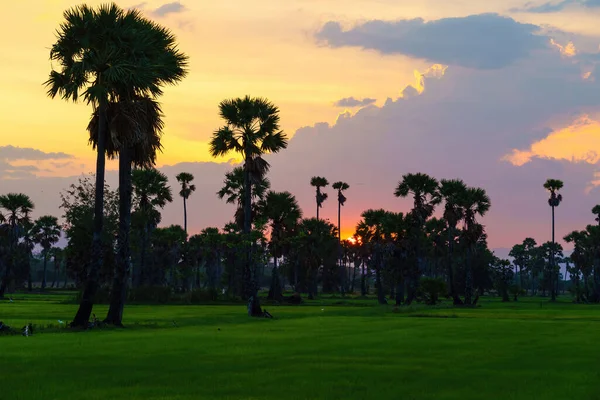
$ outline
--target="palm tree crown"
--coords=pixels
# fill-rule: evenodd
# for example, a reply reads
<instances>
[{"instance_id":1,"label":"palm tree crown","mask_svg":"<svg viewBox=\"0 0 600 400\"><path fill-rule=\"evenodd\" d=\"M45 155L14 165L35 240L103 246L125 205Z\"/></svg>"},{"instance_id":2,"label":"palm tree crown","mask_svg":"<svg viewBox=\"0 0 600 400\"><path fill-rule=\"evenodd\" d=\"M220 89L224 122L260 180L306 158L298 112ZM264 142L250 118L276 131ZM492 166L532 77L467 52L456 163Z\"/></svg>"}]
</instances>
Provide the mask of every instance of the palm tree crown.
<instances>
[{"instance_id":1,"label":"palm tree crown","mask_svg":"<svg viewBox=\"0 0 600 400\"><path fill-rule=\"evenodd\" d=\"M57 33L57 40L50 50L50 59L58 64L60 70L52 70L46 84L49 96L53 98L59 94L63 99L77 101L81 95L86 102L95 104L112 99L117 99L120 95L155 96L162 94L161 86L175 83L186 76L187 56L177 50L175 37L166 29L143 17L138 10L125 10L114 4L102 5L96 9L86 5L80 5L65 11L63 15L65 20L61 25Z\"/></svg>"},{"instance_id":2,"label":"palm tree crown","mask_svg":"<svg viewBox=\"0 0 600 400\"><path fill-rule=\"evenodd\" d=\"M433 212L435 205L439 204L441 200L438 188L438 183L436 179L424 173L414 173L404 174L394 193L396 197L406 197L412 194L414 203L413 212L422 225Z\"/></svg>"},{"instance_id":3,"label":"palm tree crown","mask_svg":"<svg viewBox=\"0 0 600 400\"><path fill-rule=\"evenodd\" d=\"M288 143L287 136L280 129L279 108L266 99L247 97L221 101L219 107L220 115L226 124L215 132L210 143L210 151L213 157L224 156L232 151L242 155L245 164L243 168L250 171L252 175L258 175L262 176L268 172L269 164L262 158L262 154L275 153L286 148Z\"/></svg>"},{"instance_id":4,"label":"palm tree crown","mask_svg":"<svg viewBox=\"0 0 600 400\"><path fill-rule=\"evenodd\" d=\"M316 193L317 215L317 220L319 215L319 208L321 208L323 203L328 197L328 193L322 193L320 189L329 185L329 181L325 178L316 176L311 178L310 185L316 188Z\"/></svg>"},{"instance_id":5,"label":"palm tree crown","mask_svg":"<svg viewBox=\"0 0 600 400\"><path fill-rule=\"evenodd\" d=\"M561 180L553 179L548 179L543 185L546 190L550 191L550 197L548 202L551 207L557 207L561 203L562 199L562 195L557 193L561 189L563 188L564 184Z\"/></svg>"},{"instance_id":6,"label":"palm tree crown","mask_svg":"<svg viewBox=\"0 0 600 400\"><path fill-rule=\"evenodd\" d=\"M194 176L190 173L184 172L180 172L176 177L177 181L181 184L181 189L179 193L180 196L185 199L188 199L192 193L196 190L196 186L190 183L194 180Z\"/></svg>"},{"instance_id":7,"label":"palm tree crown","mask_svg":"<svg viewBox=\"0 0 600 400\"><path fill-rule=\"evenodd\" d=\"M56 217L48 215L44 215L46 216L42 216L35 221L34 232L35 232L34 237L36 242L40 244L45 251L48 251L52 246L58 242L60 238L61 230Z\"/></svg>"},{"instance_id":8,"label":"palm tree crown","mask_svg":"<svg viewBox=\"0 0 600 400\"><path fill-rule=\"evenodd\" d=\"M0 196L0 208L5 210L5 214L4 218L9 225L13 228L17 227L17 226L30 221L30 214L35 206L29 197L30 196L20 193L8 193L8 194Z\"/></svg>"}]
</instances>

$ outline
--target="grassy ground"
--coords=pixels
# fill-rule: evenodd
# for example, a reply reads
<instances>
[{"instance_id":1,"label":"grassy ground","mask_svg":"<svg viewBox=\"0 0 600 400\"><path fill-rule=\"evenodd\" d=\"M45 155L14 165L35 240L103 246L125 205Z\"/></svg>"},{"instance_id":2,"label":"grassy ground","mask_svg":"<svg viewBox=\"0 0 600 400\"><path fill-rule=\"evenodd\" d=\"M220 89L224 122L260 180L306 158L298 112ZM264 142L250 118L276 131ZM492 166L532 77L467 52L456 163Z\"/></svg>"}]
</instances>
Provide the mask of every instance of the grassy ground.
<instances>
[{"instance_id":1,"label":"grassy ground","mask_svg":"<svg viewBox=\"0 0 600 400\"><path fill-rule=\"evenodd\" d=\"M394 312L392 307L379 307L371 300L353 300L347 305L331 305L340 301L329 299L298 307L266 307L276 316L276 320L255 320L244 316L244 306L130 306L126 308L126 330L106 329L75 333L52 333L52 328L28 338L20 336L0 337L0 399L281 399L600 399L600 369L596 366L600 356L600 307L564 303L550 304L545 299L524 299L517 303L501 304L498 299L485 299L478 309L428 308L420 307ZM14 303L0 302L0 320L18 328L30 322L45 325L58 325L58 320L68 322L77 306L63 303L64 295L14 296ZM104 316L106 307L96 307L96 315Z\"/></svg>"}]
</instances>

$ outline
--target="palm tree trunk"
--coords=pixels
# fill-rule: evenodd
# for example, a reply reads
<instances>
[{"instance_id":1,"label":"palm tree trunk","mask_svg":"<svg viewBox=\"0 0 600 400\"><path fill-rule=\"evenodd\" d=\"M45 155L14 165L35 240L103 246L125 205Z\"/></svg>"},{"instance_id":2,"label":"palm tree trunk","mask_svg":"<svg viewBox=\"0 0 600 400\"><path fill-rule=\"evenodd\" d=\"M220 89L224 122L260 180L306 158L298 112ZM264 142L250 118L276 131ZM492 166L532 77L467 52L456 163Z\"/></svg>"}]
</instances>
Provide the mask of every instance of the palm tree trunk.
<instances>
[{"instance_id":1,"label":"palm tree trunk","mask_svg":"<svg viewBox=\"0 0 600 400\"><path fill-rule=\"evenodd\" d=\"M94 224L92 246L92 258L83 293L79 308L71 324L72 327L79 327L83 328L87 327L92 312L94 297L98 288L98 276L103 264L103 248L102 241L104 201L105 165L105 150L107 138L106 99L101 99L98 107L99 120L98 129L97 152L96 175L94 217Z\"/></svg>"},{"instance_id":2,"label":"palm tree trunk","mask_svg":"<svg viewBox=\"0 0 600 400\"><path fill-rule=\"evenodd\" d=\"M319 207L320 189L318 186L316 189L316 199L317 203L316 214L316 219L319 220Z\"/></svg>"},{"instance_id":3,"label":"palm tree trunk","mask_svg":"<svg viewBox=\"0 0 600 400\"><path fill-rule=\"evenodd\" d=\"M551 268L550 281L551 301L556 301L556 296L555 279L558 278L554 276L556 275L555 268L555 261L554 246L551 252ZM552 240L553 246L555 243L555 216L554 209L556 207L552 206Z\"/></svg>"},{"instance_id":4,"label":"palm tree trunk","mask_svg":"<svg viewBox=\"0 0 600 400\"><path fill-rule=\"evenodd\" d=\"M466 260L466 265L465 288L465 299L464 304L468 305L472 305L473 288L472 255L472 250L470 245L467 249Z\"/></svg>"},{"instance_id":5,"label":"palm tree trunk","mask_svg":"<svg viewBox=\"0 0 600 400\"><path fill-rule=\"evenodd\" d=\"M187 236L187 209L186 202L186 198L184 195L183 199L184 217L184 230Z\"/></svg>"},{"instance_id":6,"label":"palm tree trunk","mask_svg":"<svg viewBox=\"0 0 600 400\"><path fill-rule=\"evenodd\" d=\"M122 321L124 306L127 295L127 282L130 274L131 258L130 240L131 218L132 188L131 153L131 149L127 148L121 150L119 154L119 231L117 241L117 256L110 297L110 304L108 312L104 322L110 324L117 326L122 326Z\"/></svg>"},{"instance_id":7,"label":"palm tree trunk","mask_svg":"<svg viewBox=\"0 0 600 400\"><path fill-rule=\"evenodd\" d=\"M44 249L43 254L44 252L43 259L43 272L41 288L43 291L46 287L46 282L47 262L47 256L48 250L46 249Z\"/></svg>"},{"instance_id":8,"label":"palm tree trunk","mask_svg":"<svg viewBox=\"0 0 600 400\"><path fill-rule=\"evenodd\" d=\"M250 236L252 220L252 186L250 178L250 158L246 157L244 169L244 233L246 236L246 257L244 271L244 280L245 296L248 300L248 316L261 316L263 315L258 296L258 289L253 266L252 250L253 246L250 242Z\"/></svg>"}]
</instances>

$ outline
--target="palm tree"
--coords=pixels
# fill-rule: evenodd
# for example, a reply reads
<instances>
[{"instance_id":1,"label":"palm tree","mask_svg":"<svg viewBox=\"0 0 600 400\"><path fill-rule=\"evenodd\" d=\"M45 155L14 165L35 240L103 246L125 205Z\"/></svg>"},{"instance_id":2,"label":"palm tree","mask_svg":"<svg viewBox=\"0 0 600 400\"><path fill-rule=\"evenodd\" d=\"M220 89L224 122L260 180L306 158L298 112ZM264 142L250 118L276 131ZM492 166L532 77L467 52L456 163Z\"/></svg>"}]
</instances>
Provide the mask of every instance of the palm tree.
<instances>
[{"instance_id":1,"label":"palm tree","mask_svg":"<svg viewBox=\"0 0 600 400\"><path fill-rule=\"evenodd\" d=\"M361 237L364 243L370 247L371 257L370 261L372 266L375 270L376 276L376 283L378 299L379 304L387 304L383 290L381 274L383 268L384 258L384 247L385 243L384 230L384 225L388 214L384 209L374 210L370 209L363 212L361 216L364 219L358 223L356 230L356 234Z\"/></svg>"},{"instance_id":2,"label":"palm tree","mask_svg":"<svg viewBox=\"0 0 600 400\"><path fill-rule=\"evenodd\" d=\"M223 184L225 185L216 193L220 200L225 198L227 204L236 204L237 208L235 214L235 220L239 227L243 229L245 217L244 208L245 191L244 190L244 171L242 167L235 167L232 171L226 172ZM261 177L256 177L256 181L253 182L251 210L251 216L253 220L257 213L257 206L258 202L264 199L270 187L270 180L265 176Z\"/></svg>"},{"instance_id":3,"label":"palm tree","mask_svg":"<svg viewBox=\"0 0 600 400\"><path fill-rule=\"evenodd\" d=\"M193 181L194 177L191 173L181 172L176 177L177 181L181 184L181 189L179 195L183 198L184 216L184 229L187 235L187 212L186 201L190 196L196 189L195 185L190 183Z\"/></svg>"},{"instance_id":4,"label":"palm tree","mask_svg":"<svg viewBox=\"0 0 600 400\"><path fill-rule=\"evenodd\" d=\"M143 97L126 101L110 102L107 106L108 125L109 135L106 145L106 152L109 159L119 158L119 230L117 240L117 254L111 294L110 306L104 322L118 326L122 326L122 318L127 289L127 281L130 274L131 260L130 234L131 230L132 184L132 165L139 168L150 168L155 165L157 153L162 149L161 141L163 126L162 113L159 103L147 97ZM96 148L98 141L97 131L100 118L96 109L88 126L92 146Z\"/></svg>"},{"instance_id":5,"label":"palm tree","mask_svg":"<svg viewBox=\"0 0 600 400\"><path fill-rule=\"evenodd\" d=\"M64 20L57 33L57 40L50 52L50 59L59 64L59 70L52 70L49 78L45 83L48 88L48 95L52 98L59 94L63 99L77 101L81 95L88 104L92 104L99 117L97 139L96 185L94 217L94 230L92 246L93 258L79 309L71 325L78 327L86 327L92 311L93 297L98 287L97 278L103 262L101 241L103 222L105 159L108 136L108 104L112 101L129 100L136 97L153 97L161 94L163 85L178 82L186 73L187 57L176 49L175 38L169 31L144 18L138 10L124 11L114 3L94 9L86 5L81 5L64 12Z\"/></svg>"},{"instance_id":6,"label":"palm tree","mask_svg":"<svg viewBox=\"0 0 600 400\"><path fill-rule=\"evenodd\" d=\"M261 216L269 221L271 226L270 244L271 252L274 261L272 273L272 279L268 297L269 299L282 300L282 291L277 262L279 257L283 255L286 242L296 229L298 222L302 217L302 212L295 197L290 192L277 192L269 191L260 206L261 212Z\"/></svg>"},{"instance_id":7,"label":"palm tree","mask_svg":"<svg viewBox=\"0 0 600 400\"><path fill-rule=\"evenodd\" d=\"M338 232L340 236L340 243L341 241L341 207L344 206L346 200L347 200L343 193L344 191L349 189L349 185L348 184L344 182L339 181L334 183L333 182L332 188L338 191Z\"/></svg>"},{"instance_id":8,"label":"palm tree","mask_svg":"<svg viewBox=\"0 0 600 400\"><path fill-rule=\"evenodd\" d=\"M321 193L321 189L329 185L327 178L321 177L316 176L311 178L310 185L316 188L316 203L317 207L316 214L316 218L319 219L319 210L322 206L323 202L328 198L328 193Z\"/></svg>"},{"instance_id":9,"label":"palm tree","mask_svg":"<svg viewBox=\"0 0 600 400\"><path fill-rule=\"evenodd\" d=\"M552 210L552 243L555 243L555 207L558 207L562 201L562 195L557 192L563 188L564 184L561 180L553 179L549 179L543 184L544 188L550 192L550 198L548 199L548 203ZM558 280L553 271L551 281L551 301L556 301L556 294L557 296L555 285ZM555 265L554 254L551 257L552 270L554 270L554 263Z\"/></svg>"},{"instance_id":10,"label":"palm tree","mask_svg":"<svg viewBox=\"0 0 600 400\"><path fill-rule=\"evenodd\" d=\"M163 208L169 202L173 201L171 189L168 185L168 177L153 167L145 169L134 169L132 175L133 190L136 198L136 215L139 219L141 226L141 242L140 251L139 268L136 280L140 283L144 281L144 276L146 265L147 253L150 248L150 235L152 230L157 227L161 220L161 216L157 208Z\"/></svg>"},{"instance_id":11,"label":"palm tree","mask_svg":"<svg viewBox=\"0 0 600 400\"><path fill-rule=\"evenodd\" d=\"M423 228L426 220L433 214L435 206L441 202L438 181L434 178L426 174L420 173L410 174L404 174L394 193L396 197L406 197L412 194L413 198L413 208L410 213L413 224L411 237L414 242L414 247L416 262L415 267L409 275L409 290L406 304L410 304L416 295L418 281L418 277L422 270L422 254Z\"/></svg>"},{"instance_id":12,"label":"palm tree","mask_svg":"<svg viewBox=\"0 0 600 400\"><path fill-rule=\"evenodd\" d=\"M457 229L458 223L464 218L464 210L460 205L459 200L467 190L467 185L461 180L455 179L453 180L441 180L439 190L441 198L444 200L445 204L443 217L447 224L448 242L447 272L449 289L454 305L461 305L462 301L458 295L454 278L454 247L457 235Z\"/></svg>"},{"instance_id":13,"label":"palm tree","mask_svg":"<svg viewBox=\"0 0 600 400\"><path fill-rule=\"evenodd\" d=\"M0 197L0 208L5 211L3 219L8 224L8 253L7 262L5 266L4 275L0 284L0 298L3 298L8 285L12 268L15 262L15 253L18 241L24 225L30 222L30 214L35 206L27 195L19 193L9 193Z\"/></svg>"},{"instance_id":14,"label":"palm tree","mask_svg":"<svg viewBox=\"0 0 600 400\"><path fill-rule=\"evenodd\" d=\"M266 99L247 97L221 101L219 106L221 118L225 121L225 125L215 132L210 143L210 150L213 157L224 156L231 152L239 153L243 159L244 185L244 218L243 233L249 236L252 226L252 189L254 184L266 175L270 165L262 156L269 153L276 153L287 147L288 141L286 135L280 129L279 108ZM253 270L251 266L250 247L248 246L246 253L246 263L244 272L245 294L249 301L249 314L253 316L261 316L262 312L258 296L258 287L253 275Z\"/></svg>"},{"instance_id":15,"label":"palm tree","mask_svg":"<svg viewBox=\"0 0 600 400\"><path fill-rule=\"evenodd\" d=\"M344 280L345 276L345 267L343 261L343 254L341 234L341 207L344 206L345 202L347 199L343 193L345 190L349 189L349 185L347 183L340 181L333 183L332 188L338 191L338 231L340 246L339 254L340 263L340 272L342 280L340 285L341 289L342 295L344 295L345 288L345 284Z\"/></svg>"},{"instance_id":16,"label":"palm tree","mask_svg":"<svg viewBox=\"0 0 600 400\"><path fill-rule=\"evenodd\" d=\"M476 221L478 216L483 217L489 210L491 206L490 199L483 188L468 188L460 199L460 205L464 211L464 226L465 224L464 234L467 245L467 261L465 283L465 304L470 305L477 303L473 299L473 257L477 247L477 243L485 236L484 227Z\"/></svg>"},{"instance_id":17,"label":"palm tree","mask_svg":"<svg viewBox=\"0 0 600 400\"><path fill-rule=\"evenodd\" d=\"M56 217L48 215L44 215L36 220L34 226L34 241L39 244L40 244L43 250L43 275L41 288L42 290L46 288L46 276L48 256L52 246L58 242L61 234L61 230Z\"/></svg>"}]
</instances>

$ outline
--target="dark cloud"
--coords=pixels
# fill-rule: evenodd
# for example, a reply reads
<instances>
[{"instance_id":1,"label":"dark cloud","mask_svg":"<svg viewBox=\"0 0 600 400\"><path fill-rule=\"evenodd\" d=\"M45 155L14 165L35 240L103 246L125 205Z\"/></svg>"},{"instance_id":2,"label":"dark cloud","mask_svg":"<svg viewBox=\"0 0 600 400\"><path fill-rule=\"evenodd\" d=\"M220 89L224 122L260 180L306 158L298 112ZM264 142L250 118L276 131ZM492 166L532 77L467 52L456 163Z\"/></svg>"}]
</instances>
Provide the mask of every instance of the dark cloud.
<instances>
[{"instance_id":1,"label":"dark cloud","mask_svg":"<svg viewBox=\"0 0 600 400\"><path fill-rule=\"evenodd\" d=\"M534 51L547 47L548 38L536 34L540 28L536 25L520 23L510 18L494 14L481 14L458 18L447 18L426 22L420 18L409 20L389 21L375 20L366 22L344 31L339 23L332 21L326 23L316 34L316 38L334 48L350 46L374 50L384 54L400 54L425 59L432 62L478 69L496 69L505 67L530 56Z\"/></svg>"},{"instance_id":2,"label":"dark cloud","mask_svg":"<svg viewBox=\"0 0 600 400\"><path fill-rule=\"evenodd\" d=\"M185 7L178 1L168 3L161 6L152 11L152 14L158 17L164 17L168 15L169 14L173 14L180 13L184 11L185 11Z\"/></svg>"},{"instance_id":3,"label":"dark cloud","mask_svg":"<svg viewBox=\"0 0 600 400\"><path fill-rule=\"evenodd\" d=\"M337 107L354 107L365 106L373 104L376 102L376 99L371 98L357 99L353 97L347 97L349 98L344 98L337 101L333 104Z\"/></svg>"},{"instance_id":4,"label":"dark cloud","mask_svg":"<svg viewBox=\"0 0 600 400\"><path fill-rule=\"evenodd\" d=\"M5 146L0 146L0 160L36 160L34 161L43 160L71 159L75 156L61 152L44 152L38 149L17 147L10 145Z\"/></svg>"},{"instance_id":5,"label":"dark cloud","mask_svg":"<svg viewBox=\"0 0 600 400\"><path fill-rule=\"evenodd\" d=\"M509 11L514 12L542 13L549 13L558 12L570 6L580 6L586 8L596 8L600 7L600 0L562 0L564 1L553 2L549 2L536 5L531 2L526 3L524 7L520 8L513 8Z\"/></svg>"}]
</instances>

